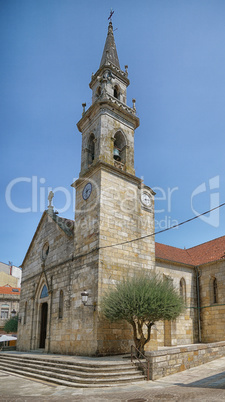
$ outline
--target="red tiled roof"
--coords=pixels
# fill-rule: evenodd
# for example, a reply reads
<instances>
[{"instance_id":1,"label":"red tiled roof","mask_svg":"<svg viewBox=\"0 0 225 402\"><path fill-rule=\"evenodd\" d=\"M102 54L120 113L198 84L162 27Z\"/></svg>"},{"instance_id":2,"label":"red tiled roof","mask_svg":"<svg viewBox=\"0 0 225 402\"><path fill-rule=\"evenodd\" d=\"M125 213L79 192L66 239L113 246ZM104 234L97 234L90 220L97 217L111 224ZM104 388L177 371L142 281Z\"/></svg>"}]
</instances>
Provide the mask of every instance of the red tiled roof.
<instances>
[{"instance_id":1,"label":"red tiled roof","mask_svg":"<svg viewBox=\"0 0 225 402\"><path fill-rule=\"evenodd\" d=\"M181 249L174 247L158 243L155 244L156 248L156 258L168 260L181 263L195 266L200 265L214 261L221 260L225 259L225 236L221 237L210 241L188 249Z\"/></svg>"},{"instance_id":2,"label":"red tiled roof","mask_svg":"<svg viewBox=\"0 0 225 402\"><path fill-rule=\"evenodd\" d=\"M16 295L20 295L20 290L22 289L18 288L17 288L9 286L2 286L4 287L0 287L0 294L5 294Z\"/></svg>"},{"instance_id":3,"label":"red tiled roof","mask_svg":"<svg viewBox=\"0 0 225 402\"><path fill-rule=\"evenodd\" d=\"M210 262L225 259L225 236L221 236L223 237L217 238L215 239L197 246L191 248L187 250L190 254L193 260L195 265L199 265Z\"/></svg>"},{"instance_id":4,"label":"red tiled roof","mask_svg":"<svg viewBox=\"0 0 225 402\"><path fill-rule=\"evenodd\" d=\"M187 250L174 247L158 243L155 243L155 254L156 258L158 258L182 263L187 264L193 265L190 257L188 253L187 254Z\"/></svg>"}]
</instances>

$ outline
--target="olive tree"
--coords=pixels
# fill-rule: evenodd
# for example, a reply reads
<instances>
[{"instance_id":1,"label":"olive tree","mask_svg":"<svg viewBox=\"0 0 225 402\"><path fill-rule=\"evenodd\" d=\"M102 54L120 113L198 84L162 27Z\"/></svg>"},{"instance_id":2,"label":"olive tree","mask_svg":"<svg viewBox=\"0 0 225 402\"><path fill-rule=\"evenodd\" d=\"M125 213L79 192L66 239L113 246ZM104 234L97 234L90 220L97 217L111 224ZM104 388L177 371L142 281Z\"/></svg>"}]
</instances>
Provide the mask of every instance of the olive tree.
<instances>
[{"instance_id":1,"label":"olive tree","mask_svg":"<svg viewBox=\"0 0 225 402\"><path fill-rule=\"evenodd\" d=\"M114 287L106 292L101 301L101 312L109 321L113 322L123 320L127 321L133 327L133 335L136 348L142 353L144 353L144 347L150 340L152 327L158 320L173 320L181 314L185 307L182 298L173 286L171 281L165 280L150 272L148 275L143 275L128 277L115 285Z\"/></svg>"}]
</instances>

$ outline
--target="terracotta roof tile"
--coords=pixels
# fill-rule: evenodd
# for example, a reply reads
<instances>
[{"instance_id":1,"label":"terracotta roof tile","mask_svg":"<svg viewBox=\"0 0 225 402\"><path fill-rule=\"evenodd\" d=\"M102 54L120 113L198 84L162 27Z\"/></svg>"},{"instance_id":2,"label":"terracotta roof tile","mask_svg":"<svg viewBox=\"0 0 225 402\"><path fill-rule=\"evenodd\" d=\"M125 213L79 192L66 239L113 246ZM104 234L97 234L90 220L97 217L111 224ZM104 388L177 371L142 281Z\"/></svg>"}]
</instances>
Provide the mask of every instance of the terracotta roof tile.
<instances>
[{"instance_id":1,"label":"terracotta roof tile","mask_svg":"<svg viewBox=\"0 0 225 402\"><path fill-rule=\"evenodd\" d=\"M210 262L225 259L225 236L221 236L223 237L217 238L215 239L197 246L191 248L187 250L190 254L193 260L195 265L199 265Z\"/></svg>"},{"instance_id":2,"label":"terracotta roof tile","mask_svg":"<svg viewBox=\"0 0 225 402\"><path fill-rule=\"evenodd\" d=\"M156 258L163 259L190 265L195 266L200 265L211 262L225 259L225 236L221 237L188 249L182 249L162 244L158 243L155 243L156 251Z\"/></svg>"},{"instance_id":3,"label":"terracotta roof tile","mask_svg":"<svg viewBox=\"0 0 225 402\"><path fill-rule=\"evenodd\" d=\"M155 252L156 258L158 258L168 260L175 262L179 262L180 263L193 265L191 258L187 252L187 250L174 247L158 243L155 243Z\"/></svg>"},{"instance_id":4,"label":"terracotta roof tile","mask_svg":"<svg viewBox=\"0 0 225 402\"><path fill-rule=\"evenodd\" d=\"M0 287L0 294L7 294L16 295L20 295L20 290L21 290L20 288L16 288L9 286L2 286L4 287Z\"/></svg>"}]
</instances>

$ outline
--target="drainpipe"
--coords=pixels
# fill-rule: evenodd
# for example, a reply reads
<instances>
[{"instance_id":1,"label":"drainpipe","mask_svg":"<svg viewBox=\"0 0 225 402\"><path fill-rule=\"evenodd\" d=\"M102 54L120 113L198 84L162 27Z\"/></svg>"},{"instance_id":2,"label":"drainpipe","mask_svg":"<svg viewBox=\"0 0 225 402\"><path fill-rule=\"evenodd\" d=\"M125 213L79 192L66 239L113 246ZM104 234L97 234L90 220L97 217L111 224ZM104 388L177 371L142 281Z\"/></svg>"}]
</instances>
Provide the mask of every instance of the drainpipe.
<instances>
[{"instance_id":1,"label":"drainpipe","mask_svg":"<svg viewBox=\"0 0 225 402\"><path fill-rule=\"evenodd\" d=\"M50 295L49 318L49 323L48 340L48 353L50 353L51 334L51 329L52 313L53 296L53 276L51 276L51 280L50 291L49 290Z\"/></svg>"},{"instance_id":2,"label":"drainpipe","mask_svg":"<svg viewBox=\"0 0 225 402\"><path fill-rule=\"evenodd\" d=\"M35 302L35 284L33 284L33 288L31 300L32 300L32 312L31 323L31 327L30 344L30 350L34 349L35 348L34 345L33 339L34 327L33 329L34 325L34 318Z\"/></svg>"},{"instance_id":3,"label":"drainpipe","mask_svg":"<svg viewBox=\"0 0 225 402\"><path fill-rule=\"evenodd\" d=\"M198 319L198 342L201 343L201 315L200 298L200 292L199 279L201 275L198 267L195 267L196 275L197 294L197 301Z\"/></svg>"}]
</instances>

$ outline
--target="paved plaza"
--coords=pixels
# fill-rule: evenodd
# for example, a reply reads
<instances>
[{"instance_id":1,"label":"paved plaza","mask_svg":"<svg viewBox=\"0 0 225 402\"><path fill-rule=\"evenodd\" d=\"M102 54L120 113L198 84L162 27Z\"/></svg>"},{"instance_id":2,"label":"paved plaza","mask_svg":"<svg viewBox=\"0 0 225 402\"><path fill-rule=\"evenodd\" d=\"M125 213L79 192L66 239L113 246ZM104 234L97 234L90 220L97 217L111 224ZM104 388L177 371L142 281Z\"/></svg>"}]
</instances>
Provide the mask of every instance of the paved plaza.
<instances>
[{"instance_id":1,"label":"paved plaza","mask_svg":"<svg viewBox=\"0 0 225 402\"><path fill-rule=\"evenodd\" d=\"M212 362L190 369L186 371L162 378L156 381L144 381L120 387L112 387L101 389L94 389L74 388L54 385L54 384L32 380L18 375L13 375L0 370L0 401L10 402L13 401L19 402L30 401L77 401L115 401L139 402L152 401L225 401L225 357Z\"/></svg>"}]
</instances>

